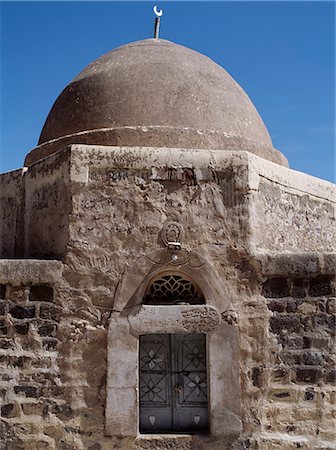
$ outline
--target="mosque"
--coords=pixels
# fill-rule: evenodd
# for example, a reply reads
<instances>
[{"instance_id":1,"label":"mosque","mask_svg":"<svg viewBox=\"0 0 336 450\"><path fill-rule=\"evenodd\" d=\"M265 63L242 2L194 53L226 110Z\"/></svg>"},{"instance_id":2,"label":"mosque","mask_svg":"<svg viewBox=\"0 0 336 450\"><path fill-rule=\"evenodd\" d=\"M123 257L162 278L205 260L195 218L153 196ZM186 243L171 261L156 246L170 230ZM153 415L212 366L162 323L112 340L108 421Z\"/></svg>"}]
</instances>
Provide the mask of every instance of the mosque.
<instances>
[{"instance_id":1,"label":"mosque","mask_svg":"<svg viewBox=\"0 0 336 450\"><path fill-rule=\"evenodd\" d=\"M7 450L252 449L336 449L334 348L335 316L335 187L330 183L290 169L286 157L273 146L271 137L249 97L222 67L198 52L157 37L127 44L106 54L85 68L60 94L46 120L37 146L27 155L23 168L1 175L0 350L0 447Z\"/></svg>"}]
</instances>

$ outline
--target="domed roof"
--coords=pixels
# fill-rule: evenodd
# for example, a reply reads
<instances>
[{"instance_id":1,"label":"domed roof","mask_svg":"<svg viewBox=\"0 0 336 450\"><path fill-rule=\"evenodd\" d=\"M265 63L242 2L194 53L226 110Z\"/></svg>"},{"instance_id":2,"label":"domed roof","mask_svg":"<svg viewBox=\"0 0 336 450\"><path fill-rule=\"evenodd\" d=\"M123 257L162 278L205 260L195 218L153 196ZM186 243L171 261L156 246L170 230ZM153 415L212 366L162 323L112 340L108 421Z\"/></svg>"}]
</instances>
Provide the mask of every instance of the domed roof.
<instances>
[{"instance_id":1,"label":"domed roof","mask_svg":"<svg viewBox=\"0 0 336 450\"><path fill-rule=\"evenodd\" d=\"M101 145L136 146L206 149L237 150L247 150L280 164L287 165L286 159L281 153L274 149L268 131L250 99L243 90L224 69L207 57L190 49L165 40L157 39L148 39L124 45L102 56L82 71L63 91L54 104L43 127L38 146L26 158L27 165L62 148L69 143L81 143Z\"/></svg>"}]
</instances>

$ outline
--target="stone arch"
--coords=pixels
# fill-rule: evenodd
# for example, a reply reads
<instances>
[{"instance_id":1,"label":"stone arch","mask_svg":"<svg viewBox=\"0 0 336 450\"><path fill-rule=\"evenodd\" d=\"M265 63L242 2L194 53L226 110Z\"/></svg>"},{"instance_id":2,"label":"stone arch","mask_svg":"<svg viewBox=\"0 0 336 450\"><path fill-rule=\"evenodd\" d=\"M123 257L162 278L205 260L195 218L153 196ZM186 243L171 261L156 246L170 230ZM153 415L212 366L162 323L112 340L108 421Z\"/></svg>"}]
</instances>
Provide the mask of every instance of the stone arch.
<instances>
[{"instance_id":1,"label":"stone arch","mask_svg":"<svg viewBox=\"0 0 336 450\"><path fill-rule=\"evenodd\" d=\"M133 265L129 267L116 291L114 310L119 312L123 315L128 315L132 309L140 305L142 301L145 290L151 278L164 272L174 271L185 275L193 279L204 295L206 304L215 307L219 312L223 312L227 310L230 304L230 299L223 297L221 288L220 279L212 265L198 254L194 252L189 252L185 250L157 250L139 258ZM177 259L172 259L173 255L177 255Z\"/></svg>"}]
</instances>

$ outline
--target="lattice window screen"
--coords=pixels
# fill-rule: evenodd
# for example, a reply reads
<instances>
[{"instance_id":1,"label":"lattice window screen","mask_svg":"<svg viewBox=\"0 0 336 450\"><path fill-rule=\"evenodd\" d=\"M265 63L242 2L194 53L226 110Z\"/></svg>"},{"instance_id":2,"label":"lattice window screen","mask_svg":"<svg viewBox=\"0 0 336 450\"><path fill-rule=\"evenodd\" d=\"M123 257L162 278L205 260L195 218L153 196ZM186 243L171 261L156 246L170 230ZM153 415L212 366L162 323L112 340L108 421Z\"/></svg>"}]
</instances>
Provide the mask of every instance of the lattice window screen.
<instances>
[{"instance_id":1,"label":"lattice window screen","mask_svg":"<svg viewBox=\"0 0 336 450\"><path fill-rule=\"evenodd\" d=\"M200 291L195 286L192 282L179 275L171 275L165 275L160 278L153 281L146 293L144 300L144 304L159 304L163 305L180 304L204 304L204 298Z\"/></svg>"}]
</instances>

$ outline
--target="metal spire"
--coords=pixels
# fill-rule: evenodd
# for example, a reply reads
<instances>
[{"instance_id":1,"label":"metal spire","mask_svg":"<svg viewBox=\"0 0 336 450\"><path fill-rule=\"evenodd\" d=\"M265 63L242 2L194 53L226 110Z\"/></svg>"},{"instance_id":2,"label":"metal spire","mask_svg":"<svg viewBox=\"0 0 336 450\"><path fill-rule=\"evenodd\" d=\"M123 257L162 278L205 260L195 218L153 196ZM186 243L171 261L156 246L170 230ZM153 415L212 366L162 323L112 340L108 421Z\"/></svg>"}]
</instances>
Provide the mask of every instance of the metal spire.
<instances>
[{"instance_id":1,"label":"metal spire","mask_svg":"<svg viewBox=\"0 0 336 450\"><path fill-rule=\"evenodd\" d=\"M159 9L158 8L156 4L153 8L153 10L156 16L155 22L154 33L154 38L157 39L159 38L160 19L160 18L163 14L163 11Z\"/></svg>"}]
</instances>

